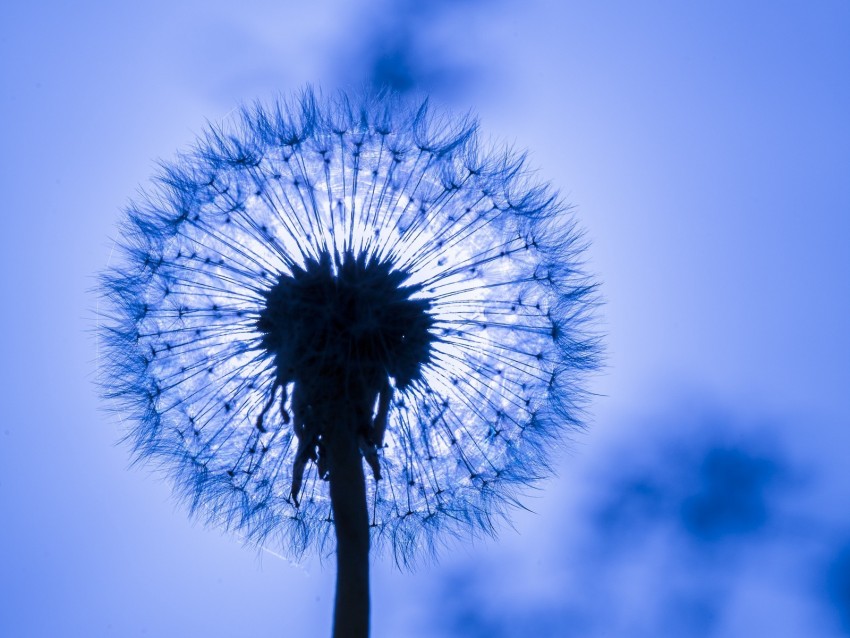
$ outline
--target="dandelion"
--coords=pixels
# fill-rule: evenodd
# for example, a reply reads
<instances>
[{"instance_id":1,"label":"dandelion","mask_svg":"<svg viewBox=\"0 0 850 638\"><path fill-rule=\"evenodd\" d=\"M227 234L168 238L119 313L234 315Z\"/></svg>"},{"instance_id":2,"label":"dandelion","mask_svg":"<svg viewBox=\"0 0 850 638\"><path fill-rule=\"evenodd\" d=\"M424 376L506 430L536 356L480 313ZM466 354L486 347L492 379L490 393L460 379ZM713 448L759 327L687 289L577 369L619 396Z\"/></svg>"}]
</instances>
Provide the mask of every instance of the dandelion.
<instances>
[{"instance_id":1,"label":"dandelion","mask_svg":"<svg viewBox=\"0 0 850 638\"><path fill-rule=\"evenodd\" d=\"M309 549L337 553L334 636L365 636L368 632L369 547L389 547L401 566L434 551L442 534L491 533L524 488L547 474L552 448L572 427L581 426L582 378L597 365L597 341L585 328L595 299L594 286L580 271L581 237L557 196L527 173L522 156L480 149L473 120L430 116L427 102L411 107L393 97L323 99L308 90L296 99L243 109L235 125L210 128L192 151L163 166L154 188L129 209L120 244L122 257L102 278L106 298L104 388L118 410L132 417L128 435L137 458L153 461L169 477L191 511L258 544L274 544L296 558Z\"/></svg>"}]
</instances>

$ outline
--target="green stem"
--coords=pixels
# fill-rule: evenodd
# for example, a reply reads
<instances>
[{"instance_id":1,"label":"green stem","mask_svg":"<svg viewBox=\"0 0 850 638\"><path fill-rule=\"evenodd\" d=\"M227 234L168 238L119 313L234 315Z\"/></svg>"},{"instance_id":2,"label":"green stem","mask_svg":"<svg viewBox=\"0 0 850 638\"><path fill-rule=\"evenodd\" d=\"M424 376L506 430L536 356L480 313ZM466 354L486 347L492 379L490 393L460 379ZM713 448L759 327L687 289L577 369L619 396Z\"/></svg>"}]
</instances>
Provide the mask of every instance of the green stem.
<instances>
[{"instance_id":1,"label":"green stem","mask_svg":"<svg viewBox=\"0 0 850 638\"><path fill-rule=\"evenodd\" d=\"M365 481L362 459L354 434L349 428L336 428L334 435L327 443L330 477L330 493L337 543L337 573L333 630L333 638L367 638L369 633L369 531Z\"/></svg>"}]
</instances>

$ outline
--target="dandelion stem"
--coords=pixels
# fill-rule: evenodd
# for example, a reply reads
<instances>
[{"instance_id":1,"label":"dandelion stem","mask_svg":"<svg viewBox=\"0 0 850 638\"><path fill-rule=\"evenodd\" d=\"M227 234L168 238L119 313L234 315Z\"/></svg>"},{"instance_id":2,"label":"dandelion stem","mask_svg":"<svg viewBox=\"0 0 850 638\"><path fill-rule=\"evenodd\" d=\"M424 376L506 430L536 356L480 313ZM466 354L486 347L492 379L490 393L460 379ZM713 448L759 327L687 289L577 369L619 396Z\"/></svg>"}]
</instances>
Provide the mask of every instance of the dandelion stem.
<instances>
[{"instance_id":1,"label":"dandelion stem","mask_svg":"<svg viewBox=\"0 0 850 638\"><path fill-rule=\"evenodd\" d=\"M333 638L367 638L369 631L369 530L364 470L354 427L336 427L332 435L328 437L327 446L330 474L330 494L337 544L337 573L333 629Z\"/></svg>"}]
</instances>

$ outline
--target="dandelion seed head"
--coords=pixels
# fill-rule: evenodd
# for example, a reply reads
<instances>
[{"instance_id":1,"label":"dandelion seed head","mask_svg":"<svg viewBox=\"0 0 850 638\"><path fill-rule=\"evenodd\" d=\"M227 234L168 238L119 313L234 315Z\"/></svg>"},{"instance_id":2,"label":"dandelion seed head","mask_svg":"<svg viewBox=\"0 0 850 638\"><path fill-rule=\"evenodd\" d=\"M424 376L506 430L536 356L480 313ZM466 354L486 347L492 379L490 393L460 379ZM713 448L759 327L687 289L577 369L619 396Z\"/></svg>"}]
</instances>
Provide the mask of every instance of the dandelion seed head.
<instances>
[{"instance_id":1,"label":"dandelion seed head","mask_svg":"<svg viewBox=\"0 0 850 638\"><path fill-rule=\"evenodd\" d=\"M588 327L595 301L595 285L581 270L583 241L564 205L547 185L535 182L521 155L481 148L473 120L431 116L427 103L411 106L391 96L323 99L308 90L296 99L243 109L237 121L210 129L194 148L161 168L155 187L130 207L120 243L121 258L104 274L102 290L109 301L101 334L107 355L101 383L117 409L133 415L129 434L137 457L161 466L193 511L257 543L272 543L295 558L311 547L324 551L333 538L322 448L327 426L345 411L360 411L369 427L357 432L362 456L373 471L368 492L373 543L389 545L401 565L433 550L442 533L491 532L526 487L548 474L555 445L582 422L583 378L598 365L598 342Z\"/></svg>"}]
</instances>

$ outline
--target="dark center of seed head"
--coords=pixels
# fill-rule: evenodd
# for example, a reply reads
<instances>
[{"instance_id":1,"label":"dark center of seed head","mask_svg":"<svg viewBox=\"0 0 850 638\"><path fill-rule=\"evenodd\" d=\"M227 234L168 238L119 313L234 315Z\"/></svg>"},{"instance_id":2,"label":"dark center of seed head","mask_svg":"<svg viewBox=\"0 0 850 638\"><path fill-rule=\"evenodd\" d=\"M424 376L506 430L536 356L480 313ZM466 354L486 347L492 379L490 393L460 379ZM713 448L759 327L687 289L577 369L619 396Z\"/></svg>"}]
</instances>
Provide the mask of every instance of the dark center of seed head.
<instances>
[{"instance_id":1,"label":"dark center of seed head","mask_svg":"<svg viewBox=\"0 0 850 638\"><path fill-rule=\"evenodd\" d=\"M327 253L292 268L291 274L281 274L272 288L265 293L265 305L256 324L262 335L262 346L274 356L279 386L293 382L305 388L320 388L326 400L334 396L375 396L392 376L398 389L403 389L420 377L422 366L429 361L433 337L430 330L434 322L427 299L411 299L422 287L403 283L410 277L406 271L394 270L392 262L346 252L334 257Z\"/></svg>"}]
</instances>

